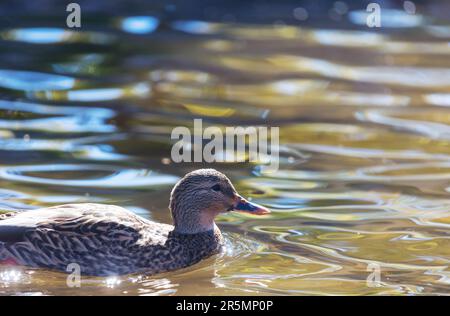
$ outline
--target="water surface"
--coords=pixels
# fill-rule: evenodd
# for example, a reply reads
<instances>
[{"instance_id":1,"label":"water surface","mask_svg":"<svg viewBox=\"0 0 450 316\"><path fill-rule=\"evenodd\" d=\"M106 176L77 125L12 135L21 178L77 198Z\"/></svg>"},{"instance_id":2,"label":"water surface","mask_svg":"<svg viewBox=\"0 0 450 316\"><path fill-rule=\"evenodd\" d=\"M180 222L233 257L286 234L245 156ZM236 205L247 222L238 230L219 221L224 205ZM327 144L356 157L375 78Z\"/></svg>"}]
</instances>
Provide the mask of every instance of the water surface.
<instances>
[{"instance_id":1,"label":"water surface","mask_svg":"<svg viewBox=\"0 0 450 316\"><path fill-rule=\"evenodd\" d=\"M65 273L22 268L0 272L0 294L15 295L297 295L301 294L398 295L448 294L450 287L450 44L450 22L435 12L450 12L445 1L426 1L413 16L400 7L389 11L383 28L373 30L364 25L364 8L341 8L331 15L309 22L302 10L280 11L280 18L252 21L227 18L195 19L166 13L177 8L125 11L96 19L87 12L81 30L69 30L55 16L38 11L15 23L13 14L0 28L0 210L27 210L66 203L91 202L121 205L149 219L171 223L167 206L171 187L185 172L202 167L213 167L227 173L242 194L272 209L272 214L263 218L231 213L217 219L227 241L225 252L186 269L154 276L136 275L113 278L84 278L81 288L67 288ZM283 147L279 172L268 174L259 172L258 163L176 164L170 161L171 131L174 126L192 126L194 118L203 118L205 125L232 126L245 124L280 126L280 141ZM371 263L381 268L381 285L374 288L366 285Z\"/></svg>"}]
</instances>

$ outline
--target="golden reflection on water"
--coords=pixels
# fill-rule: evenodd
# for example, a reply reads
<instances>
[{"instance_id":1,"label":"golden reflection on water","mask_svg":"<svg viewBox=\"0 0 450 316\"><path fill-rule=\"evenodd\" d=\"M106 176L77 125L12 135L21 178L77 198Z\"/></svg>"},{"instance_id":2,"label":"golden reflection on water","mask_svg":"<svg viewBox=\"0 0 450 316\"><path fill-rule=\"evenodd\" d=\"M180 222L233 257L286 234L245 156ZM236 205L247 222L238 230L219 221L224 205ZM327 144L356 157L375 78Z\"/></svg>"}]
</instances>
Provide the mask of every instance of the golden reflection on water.
<instances>
[{"instance_id":1,"label":"golden reflection on water","mask_svg":"<svg viewBox=\"0 0 450 316\"><path fill-rule=\"evenodd\" d=\"M217 220L228 241L225 252L186 269L154 276L136 275L107 278L83 277L80 289L67 287L65 274L35 269L0 267L0 294L45 295L63 294L107 295L241 295L340 294L355 295L448 294L450 249L449 239L450 217L450 67L449 25L423 15L412 16L393 10L388 12L399 19L386 21L386 29L368 29L361 24L363 11L349 12L349 19L356 29L335 29L286 25L261 25L198 21L174 21L162 25L155 16L127 16L111 19L105 26L74 31L36 26L1 29L0 37L6 46L14 44L26 57L0 72L0 210L18 209L25 210L64 203L95 202L122 205L148 218L167 223L171 221L167 208L170 189L181 175L201 165L177 164L170 161L171 129L178 125L192 126L193 118L203 118L205 126L267 125L280 126L281 156L280 170L270 174L261 173L255 164L216 163L210 166L226 172L244 195L271 208L273 212L264 219L242 214L226 214ZM369 264L378 264L381 270L381 283L374 287L367 284Z\"/></svg>"}]
</instances>

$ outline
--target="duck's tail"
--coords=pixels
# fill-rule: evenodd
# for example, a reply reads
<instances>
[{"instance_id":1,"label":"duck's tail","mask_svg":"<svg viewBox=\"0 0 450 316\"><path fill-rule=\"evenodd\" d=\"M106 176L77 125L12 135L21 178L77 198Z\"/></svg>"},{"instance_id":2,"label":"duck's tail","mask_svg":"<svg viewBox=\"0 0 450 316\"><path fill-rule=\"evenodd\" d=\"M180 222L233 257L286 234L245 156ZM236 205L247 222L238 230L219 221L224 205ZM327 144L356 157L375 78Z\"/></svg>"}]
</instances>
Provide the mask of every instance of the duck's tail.
<instances>
[{"instance_id":1,"label":"duck's tail","mask_svg":"<svg viewBox=\"0 0 450 316\"><path fill-rule=\"evenodd\" d=\"M3 241L0 241L0 266L5 265L15 265L16 261L10 258L8 254L6 249L6 245L7 243ZM0 221L5 220L14 216L18 213L14 211L1 211L0 209Z\"/></svg>"}]
</instances>

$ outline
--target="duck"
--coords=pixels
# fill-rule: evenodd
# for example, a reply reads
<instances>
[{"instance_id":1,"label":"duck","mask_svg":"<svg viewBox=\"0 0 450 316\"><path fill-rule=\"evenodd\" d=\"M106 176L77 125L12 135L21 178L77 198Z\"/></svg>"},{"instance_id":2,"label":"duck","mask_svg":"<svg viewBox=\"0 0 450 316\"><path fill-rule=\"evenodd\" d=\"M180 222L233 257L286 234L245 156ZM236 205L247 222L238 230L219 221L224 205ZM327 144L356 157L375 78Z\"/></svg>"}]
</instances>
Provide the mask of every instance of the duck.
<instances>
[{"instance_id":1,"label":"duck","mask_svg":"<svg viewBox=\"0 0 450 316\"><path fill-rule=\"evenodd\" d=\"M255 215L263 215L271 212L268 208L251 202L239 195L230 180L222 173L214 169L200 169L188 173L175 184L170 195L169 209L171 213L173 224L158 223L142 217L120 206L91 203L67 204L21 212L11 212L0 215L0 262L10 264L68 272L69 265L78 264L81 275L96 276L115 276L138 273L155 274L185 268L222 251L224 244L224 239L215 221L216 216L233 211L245 212Z\"/></svg>"}]
</instances>

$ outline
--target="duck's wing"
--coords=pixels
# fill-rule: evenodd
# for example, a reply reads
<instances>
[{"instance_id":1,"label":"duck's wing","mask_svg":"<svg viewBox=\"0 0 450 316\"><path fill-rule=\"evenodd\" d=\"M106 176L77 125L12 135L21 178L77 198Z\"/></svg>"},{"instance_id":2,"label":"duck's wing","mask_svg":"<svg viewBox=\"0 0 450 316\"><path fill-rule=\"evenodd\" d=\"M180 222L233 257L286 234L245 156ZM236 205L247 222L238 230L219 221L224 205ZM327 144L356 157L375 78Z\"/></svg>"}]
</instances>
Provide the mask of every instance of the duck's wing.
<instances>
[{"instance_id":1,"label":"duck's wing","mask_svg":"<svg viewBox=\"0 0 450 316\"><path fill-rule=\"evenodd\" d=\"M30 231L49 224L62 219L69 219L80 216L71 212L64 212L68 209L64 206L59 209L57 208L47 208L22 212L13 212L2 214L0 216L0 241L5 242L19 242L24 241L25 232Z\"/></svg>"},{"instance_id":2,"label":"duck's wing","mask_svg":"<svg viewBox=\"0 0 450 316\"><path fill-rule=\"evenodd\" d=\"M81 265L84 273L92 275L103 275L128 273L132 267L130 261L133 257L130 252L139 251L143 244L153 243L156 247L163 244L168 233L170 225L159 224L148 221L123 208L115 206L98 204L70 204L49 208L22 212L0 221L0 260L11 258L20 264L39 267L46 267L61 270L65 270L68 264L76 262Z\"/></svg>"},{"instance_id":3,"label":"duck's wing","mask_svg":"<svg viewBox=\"0 0 450 316\"><path fill-rule=\"evenodd\" d=\"M116 235L120 233L139 234L141 227L145 225L145 220L131 212L123 208L111 205L87 203L83 204L70 204L17 213L3 214L0 223L0 241L7 242L20 242L26 240L27 235L35 231L52 231L73 236L91 236L101 234Z\"/></svg>"}]
</instances>

